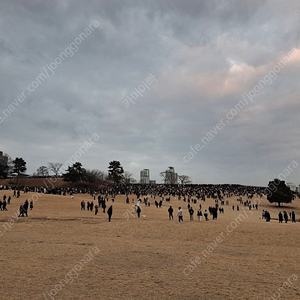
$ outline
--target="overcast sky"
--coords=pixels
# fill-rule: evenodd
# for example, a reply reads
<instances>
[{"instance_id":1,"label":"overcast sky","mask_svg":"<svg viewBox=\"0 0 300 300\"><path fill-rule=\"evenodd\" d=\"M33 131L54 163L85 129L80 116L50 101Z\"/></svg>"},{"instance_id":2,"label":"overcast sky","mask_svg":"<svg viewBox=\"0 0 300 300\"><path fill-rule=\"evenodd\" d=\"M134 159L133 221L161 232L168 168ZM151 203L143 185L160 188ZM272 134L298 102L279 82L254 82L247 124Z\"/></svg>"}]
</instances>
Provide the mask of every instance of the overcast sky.
<instances>
[{"instance_id":1,"label":"overcast sky","mask_svg":"<svg viewBox=\"0 0 300 300\"><path fill-rule=\"evenodd\" d=\"M264 186L290 166L285 179L299 185L300 162L299 114L300 110L299 91L300 59L300 3L296 0L130 0L56 0L2 0L0 6L0 101L1 150L13 157L23 157L27 163L27 173L32 174L39 166L54 162L65 163L76 154L83 167L107 171L109 161L117 160L139 180L139 170L149 167L151 179L161 182L159 173L172 165L178 173L191 176L194 183L235 183Z\"/></svg>"}]
</instances>

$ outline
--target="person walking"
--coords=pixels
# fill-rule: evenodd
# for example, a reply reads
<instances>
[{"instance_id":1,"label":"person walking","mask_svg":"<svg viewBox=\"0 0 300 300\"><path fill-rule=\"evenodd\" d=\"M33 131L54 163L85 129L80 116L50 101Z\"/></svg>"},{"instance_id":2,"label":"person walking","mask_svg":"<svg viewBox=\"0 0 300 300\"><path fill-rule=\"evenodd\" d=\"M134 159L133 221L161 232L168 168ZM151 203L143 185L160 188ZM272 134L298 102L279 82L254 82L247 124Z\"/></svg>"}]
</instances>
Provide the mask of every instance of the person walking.
<instances>
[{"instance_id":1,"label":"person walking","mask_svg":"<svg viewBox=\"0 0 300 300\"><path fill-rule=\"evenodd\" d=\"M137 206L136 210L138 217L139 218L140 218L141 210L140 206Z\"/></svg>"},{"instance_id":2,"label":"person walking","mask_svg":"<svg viewBox=\"0 0 300 300\"><path fill-rule=\"evenodd\" d=\"M197 212L197 216L199 221L201 221L202 217L202 212L200 208Z\"/></svg>"},{"instance_id":3,"label":"person walking","mask_svg":"<svg viewBox=\"0 0 300 300\"><path fill-rule=\"evenodd\" d=\"M18 217L24 217L24 204L21 204L19 209L19 213Z\"/></svg>"},{"instance_id":4,"label":"person walking","mask_svg":"<svg viewBox=\"0 0 300 300\"><path fill-rule=\"evenodd\" d=\"M111 219L113 211L113 206L112 205L108 208L107 212L108 216L108 221L111 222Z\"/></svg>"},{"instance_id":5,"label":"person walking","mask_svg":"<svg viewBox=\"0 0 300 300\"><path fill-rule=\"evenodd\" d=\"M192 207L189 208L190 220L193 221L193 217L194 211Z\"/></svg>"},{"instance_id":6,"label":"person walking","mask_svg":"<svg viewBox=\"0 0 300 300\"><path fill-rule=\"evenodd\" d=\"M26 216L27 218L28 216L28 209L29 203L27 199L26 200L23 205L24 213Z\"/></svg>"},{"instance_id":7,"label":"person walking","mask_svg":"<svg viewBox=\"0 0 300 300\"><path fill-rule=\"evenodd\" d=\"M85 202L83 199L81 202L81 210L85 210Z\"/></svg>"},{"instance_id":8,"label":"person walking","mask_svg":"<svg viewBox=\"0 0 300 300\"><path fill-rule=\"evenodd\" d=\"M271 216L269 212L267 211L265 211L265 216L266 222L270 222L271 218Z\"/></svg>"},{"instance_id":9,"label":"person walking","mask_svg":"<svg viewBox=\"0 0 300 300\"><path fill-rule=\"evenodd\" d=\"M204 212L204 216L206 221L209 221L208 217L208 213L206 209Z\"/></svg>"},{"instance_id":10,"label":"person walking","mask_svg":"<svg viewBox=\"0 0 300 300\"><path fill-rule=\"evenodd\" d=\"M178 210L177 214L179 223L182 222L183 222L183 212L180 206L178 209Z\"/></svg>"},{"instance_id":11,"label":"person walking","mask_svg":"<svg viewBox=\"0 0 300 300\"><path fill-rule=\"evenodd\" d=\"M6 208L7 204L7 203L5 199L4 198L2 205L2 209L3 211L7 211L7 206Z\"/></svg>"},{"instance_id":12,"label":"person walking","mask_svg":"<svg viewBox=\"0 0 300 300\"><path fill-rule=\"evenodd\" d=\"M171 205L168 210L169 216L169 220L173 220L173 209Z\"/></svg>"},{"instance_id":13,"label":"person walking","mask_svg":"<svg viewBox=\"0 0 300 300\"><path fill-rule=\"evenodd\" d=\"M284 211L284 216L283 214L285 222L286 224L288 221L288 215L286 211Z\"/></svg>"},{"instance_id":14,"label":"person walking","mask_svg":"<svg viewBox=\"0 0 300 300\"><path fill-rule=\"evenodd\" d=\"M295 213L296 212L292 211L292 223L296 223Z\"/></svg>"},{"instance_id":15,"label":"person walking","mask_svg":"<svg viewBox=\"0 0 300 300\"><path fill-rule=\"evenodd\" d=\"M281 210L278 215L279 223L282 223L283 221L283 216Z\"/></svg>"}]
</instances>

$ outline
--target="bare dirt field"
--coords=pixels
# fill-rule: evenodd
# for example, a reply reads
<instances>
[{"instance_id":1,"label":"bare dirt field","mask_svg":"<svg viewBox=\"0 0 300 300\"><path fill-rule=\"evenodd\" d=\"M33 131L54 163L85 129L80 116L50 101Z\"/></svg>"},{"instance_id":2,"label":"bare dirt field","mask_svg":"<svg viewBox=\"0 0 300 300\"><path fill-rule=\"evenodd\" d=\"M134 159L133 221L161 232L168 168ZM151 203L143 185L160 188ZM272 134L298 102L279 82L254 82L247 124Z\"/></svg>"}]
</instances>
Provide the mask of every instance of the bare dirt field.
<instances>
[{"instance_id":1,"label":"bare dirt field","mask_svg":"<svg viewBox=\"0 0 300 300\"><path fill-rule=\"evenodd\" d=\"M7 211L0 211L1 279L0 299L10 300L15 299L75 299L213 299L300 299L300 246L299 239L300 223L279 224L277 220L273 219L268 223L261 219L262 208L269 210L272 218L276 218L279 210L275 205L270 205L264 198L258 210L241 209L240 211L232 210L231 206L238 204L235 197L229 199L231 205L225 206L225 214L219 214L218 220L198 221L195 214L195 221L190 221L187 210L187 203L173 198L170 203L163 202L163 208L155 208L150 197L151 207L142 206L142 215L139 220L136 214L130 214L132 203L126 205L124 196L117 196L113 206L112 222L108 222L107 214L100 210L96 217L93 212L80 210L80 202L93 200L89 195L76 194L72 200L70 196L47 195L22 192L20 198L13 198ZM18 218L18 210L21 203L33 197L35 201L33 210L28 212L28 217ZM173 205L175 217L178 206L182 206L184 211L184 222L179 224L176 217L169 221L167 209L169 205ZM295 210L297 220L300 215L300 199L283 208L288 211ZM209 199L205 202L201 202L203 210L214 203ZM7 195L12 195L12 191L1 191L0 196ZM196 211L199 204L192 204Z\"/></svg>"}]
</instances>

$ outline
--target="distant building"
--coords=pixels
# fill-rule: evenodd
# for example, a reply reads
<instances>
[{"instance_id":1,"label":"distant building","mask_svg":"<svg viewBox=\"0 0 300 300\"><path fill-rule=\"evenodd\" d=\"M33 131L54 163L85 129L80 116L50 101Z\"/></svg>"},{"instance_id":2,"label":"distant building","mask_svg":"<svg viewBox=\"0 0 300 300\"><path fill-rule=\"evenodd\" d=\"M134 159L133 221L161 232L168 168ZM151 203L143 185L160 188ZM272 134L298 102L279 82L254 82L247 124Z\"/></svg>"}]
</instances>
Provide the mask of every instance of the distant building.
<instances>
[{"instance_id":1,"label":"distant building","mask_svg":"<svg viewBox=\"0 0 300 300\"><path fill-rule=\"evenodd\" d=\"M143 184L149 184L150 182L150 173L149 169L144 169L140 171L140 183Z\"/></svg>"},{"instance_id":2,"label":"distant building","mask_svg":"<svg viewBox=\"0 0 300 300\"><path fill-rule=\"evenodd\" d=\"M175 171L174 167L169 166L167 170L165 172L165 183L168 184L177 184L178 182L178 175Z\"/></svg>"},{"instance_id":3,"label":"distant building","mask_svg":"<svg viewBox=\"0 0 300 300\"><path fill-rule=\"evenodd\" d=\"M8 161L8 157L3 155L3 153L4 152L0 151L0 164L4 166L7 166Z\"/></svg>"},{"instance_id":4,"label":"distant building","mask_svg":"<svg viewBox=\"0 0 300 300\"><path fill-rule=\"evenodd\" d=\"M156 184L156 180L151 180L148 182L152 185L155 185Z\"/></svg>"}]
</instances>

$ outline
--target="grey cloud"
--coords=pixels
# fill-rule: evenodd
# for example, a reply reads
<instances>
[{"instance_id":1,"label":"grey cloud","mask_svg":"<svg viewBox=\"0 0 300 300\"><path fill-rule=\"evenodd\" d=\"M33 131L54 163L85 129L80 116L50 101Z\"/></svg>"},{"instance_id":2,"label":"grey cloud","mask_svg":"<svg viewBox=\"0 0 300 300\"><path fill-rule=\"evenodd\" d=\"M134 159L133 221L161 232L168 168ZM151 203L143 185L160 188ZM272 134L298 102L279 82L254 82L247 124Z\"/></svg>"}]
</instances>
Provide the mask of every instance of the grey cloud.
<instances>
[{"instance_id":1,"label":"grey cloud","mask_svg":"<svg viewBox=\"0 0 300 300\"><path fill-rule=\"evenodd\" d=\"M192 146L199 142L242 99L242 94L251 90L285 53L299 46L299 4L295 1L194 1L168 0L140 1L77 1L3 1L0 13L1 22L0 37L0 65L3 71L0 77L0 115L22 91L26 91L27 97L1 125L2 150L13 156L23 156L31 173L49 161L66 161L92 134L97 133L101 139L80 159L85 167L106 170L109 160L117 159L138 179L140 169L150 168L152 178L160 181L158 173L171 164L177 171L192 176L194 182L218 183L222 182L265 185L278 174L293 160L300 160L297 140L299 123L296 118L299 111L298 94L299 60L295 60L280 71L277 79L257 94L253 102L242 110L220 131L213 138L188 164L182 160ZM94 19L100 24L78 47L78 51L63 61L51 76L41 83L35 91L27 96L27 87L42 72L44 67L54 61ZM151 72L158 80L127 108L122 104L125 97L130 95ZM296 168L288 180L297 183L299 172Z\"/></svg>"}]
</instances>

